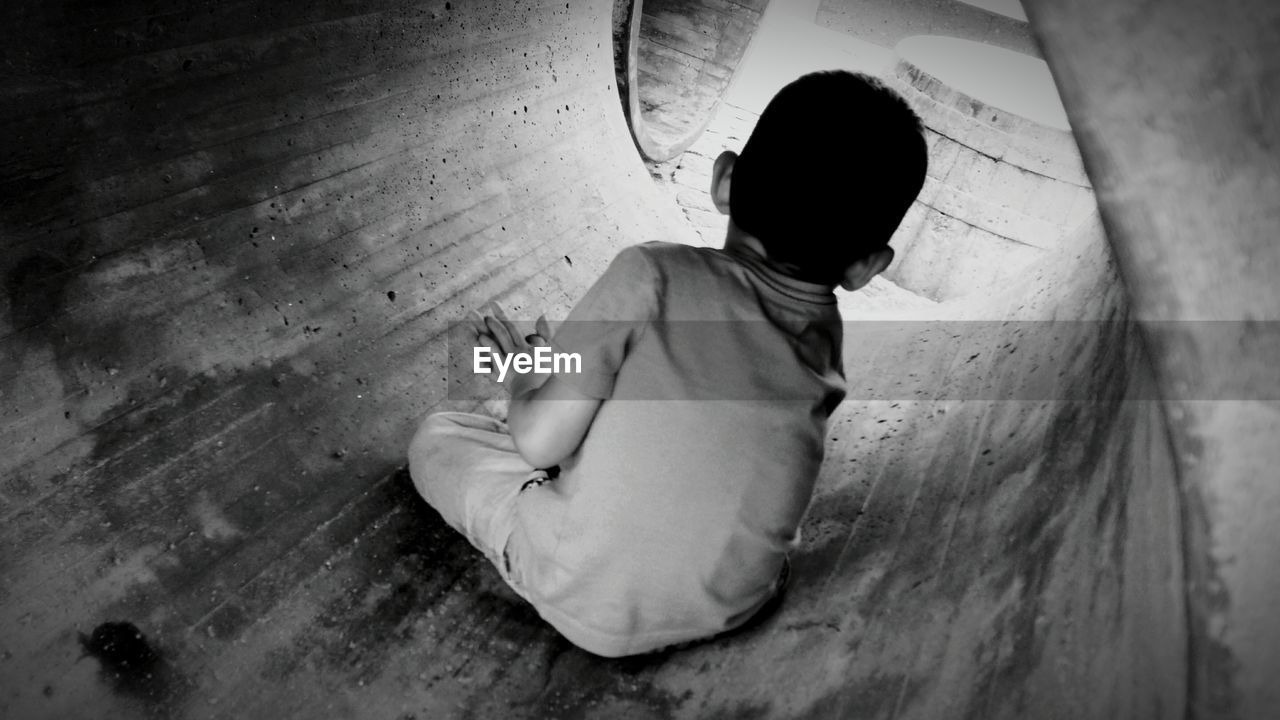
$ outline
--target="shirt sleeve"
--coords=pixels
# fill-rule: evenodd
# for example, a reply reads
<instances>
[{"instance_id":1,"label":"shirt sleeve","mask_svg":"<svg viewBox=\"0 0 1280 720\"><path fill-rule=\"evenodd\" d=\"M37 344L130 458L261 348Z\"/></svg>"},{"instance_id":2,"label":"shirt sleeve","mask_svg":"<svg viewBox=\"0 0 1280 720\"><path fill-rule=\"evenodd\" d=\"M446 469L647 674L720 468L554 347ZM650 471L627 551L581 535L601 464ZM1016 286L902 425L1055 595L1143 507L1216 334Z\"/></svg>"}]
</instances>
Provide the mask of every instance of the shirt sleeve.
<instances>
[{"instance_id":1,"label":"shirt sleeve","mask_svg":"<svg viewBox=\"0 0 1280 720\"><path fill-rule=\"evenodd\" d=\"M550 343L556 353L571 353L580 356L580 372L557 373L557 378L587 396L602 399L611 397L616 377L630 349L649 323L657 316L658 278L652 263L641 248L633 246L622 250L561 324Z\"/></svg>"}]
</instances>

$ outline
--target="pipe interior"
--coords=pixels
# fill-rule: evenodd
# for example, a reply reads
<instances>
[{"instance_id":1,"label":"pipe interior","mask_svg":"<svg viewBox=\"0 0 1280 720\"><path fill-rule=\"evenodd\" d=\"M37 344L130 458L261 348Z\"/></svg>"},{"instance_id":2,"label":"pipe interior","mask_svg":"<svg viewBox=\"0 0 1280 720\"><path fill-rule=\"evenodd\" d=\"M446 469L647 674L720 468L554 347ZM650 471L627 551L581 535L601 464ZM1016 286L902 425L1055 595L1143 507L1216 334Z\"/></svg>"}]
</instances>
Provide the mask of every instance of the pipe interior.
<instances>
[{"instance_id":1,"label":"pipe interior","mask_svg":"<svg viewBox=\"0 0 1280 720\"><path fill-rule=\"evenodd\" d=\"M267 3L124 2L101 5L12 3L9 15L0 210L0 394L4 404L0 438L0 717L349 717L1017 717L1036 707L1058 717L1180 717L1206 658L1197 588L1213 566L1178 479L1192 472L1170 445L1165 349L1150 350L1134 320L1160 278L1127 272L1138 243L1124 194L1107 196L1103 214L1063 116L973 87L990 70L952 66L946 52L990 56L1001 69L1045 80L1036 40L1025 20L956 1L634 2L625 68L612 57L619 7L608 0ZM873 72L908 96L928 125L931 177L894 241L900 257L886 277L843 299L849 397L831 421L825 461L782 611L759 629L725 641L628 661L603 661L571 647L507 590L486 561L417 497L403 469L408 438L428 411L493 409L493 396L457 391L463 370L450 364L449 327L493 299L517 317L562 317L622 247L652 240L712 244L723 226L697 193L714 154L739 147L761 102L810 62ZM1107 117L1094 101L1109 90L1075 79L1068 124ZM1045 9L1044 38L1087 47L1068 23Z\"/></svg>"}]
</instances>

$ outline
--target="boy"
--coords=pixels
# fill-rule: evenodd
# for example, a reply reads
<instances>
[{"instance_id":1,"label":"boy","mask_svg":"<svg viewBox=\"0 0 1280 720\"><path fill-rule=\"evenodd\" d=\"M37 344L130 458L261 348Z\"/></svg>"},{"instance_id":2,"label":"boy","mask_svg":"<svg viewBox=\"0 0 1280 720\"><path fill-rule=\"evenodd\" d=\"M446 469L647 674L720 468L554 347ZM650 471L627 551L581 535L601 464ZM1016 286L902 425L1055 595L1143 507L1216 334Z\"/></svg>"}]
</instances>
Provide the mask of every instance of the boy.
<instances>
[{"instance_id":1,"label":"boy","mask_svg":"<svg viewBox=\"0 0 1280 720\"><path fill-rule=\"evenodd\" d=\"M581 356L580 373L509 375L508 423L461 412L427 417L410 446L410 472L423 497L488 556L508 583L569 640L592 653L612 657L646 652L732 630L774 603L821 464L826 420L844 395L840 320L833 288L858 289L887 267L894 255L887 243L923 184L927 152L919 119L900 97L871 77L844 72L808 74L781 90L764 111L740 156L726 151L714 162L711 195L730 221L723 250L653 242L624 249L551 338L544 319L527 339L498 312L477 326L477 339L503 358L542 345Z\"/></svg>"}]
</instances>

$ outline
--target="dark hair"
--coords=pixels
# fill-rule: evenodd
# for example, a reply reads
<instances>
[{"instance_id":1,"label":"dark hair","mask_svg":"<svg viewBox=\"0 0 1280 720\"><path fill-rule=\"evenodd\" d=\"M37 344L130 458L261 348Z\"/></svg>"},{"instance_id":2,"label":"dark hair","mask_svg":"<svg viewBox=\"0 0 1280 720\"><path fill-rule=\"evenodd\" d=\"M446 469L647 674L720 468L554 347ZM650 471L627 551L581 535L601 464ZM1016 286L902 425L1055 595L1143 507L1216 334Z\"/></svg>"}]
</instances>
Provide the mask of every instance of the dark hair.
<instances>
[{"instance_id":1,"label":"dark hair","mask_svg":"<svg viewBox=\"0 0 1280 720\"><path fill-rule=\"evenodd\" d=\"M886 246L922 186L927 166L927 150L920 119L902 97L873 77L840 70L807 74L784 87L767 105L734 166L730 190L730 214L735 224L761 241L772 260L796 265L800 279L835 284L850 264Z\"/></svg>"}]
</instances>

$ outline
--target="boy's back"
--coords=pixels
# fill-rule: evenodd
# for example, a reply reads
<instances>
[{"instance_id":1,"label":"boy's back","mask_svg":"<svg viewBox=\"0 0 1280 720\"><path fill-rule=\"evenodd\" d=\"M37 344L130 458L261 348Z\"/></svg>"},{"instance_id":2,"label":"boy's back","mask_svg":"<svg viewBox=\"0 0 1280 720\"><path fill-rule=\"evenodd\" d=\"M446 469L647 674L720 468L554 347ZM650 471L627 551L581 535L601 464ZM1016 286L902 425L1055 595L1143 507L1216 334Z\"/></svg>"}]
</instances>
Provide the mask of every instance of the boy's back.
<instances>
[{"instance_id":1,"label":"boy's back","mask_svg":"<svg viewBox=\"0 0 1280 720\"><path fill-rule=\"evenodd\" d=\"M786 278L745 253L653 243L624 250L556 333L554 348L583 356L583 374L567 377L583 394L605 398L579 450L561 465L560 478L520 493L508 555L512 574L542 615L575 643L601 655L632 654L712 634L738 625L768 600L812 491L822 457L825 419L843 396L839 315L830 288Z\"/></svg>"}]
</instances>

